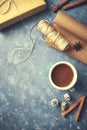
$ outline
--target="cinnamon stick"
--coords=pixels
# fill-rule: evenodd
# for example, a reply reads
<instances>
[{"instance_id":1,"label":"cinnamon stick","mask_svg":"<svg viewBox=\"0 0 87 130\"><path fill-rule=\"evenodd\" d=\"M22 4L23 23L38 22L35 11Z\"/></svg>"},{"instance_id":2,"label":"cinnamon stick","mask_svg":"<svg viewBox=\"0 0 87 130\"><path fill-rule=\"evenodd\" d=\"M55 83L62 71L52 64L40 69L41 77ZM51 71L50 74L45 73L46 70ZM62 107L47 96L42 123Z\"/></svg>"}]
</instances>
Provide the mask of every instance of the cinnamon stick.
<instances>
[{"instance_id":1,"label":"cinnamon stick","mask_svg":"<svg viewBox=\"0 0 87 130\"><path fill-rule=\"evenodd\" d=\"M80 116L81 111L85 100L85 96L81 96L76 102L71 105L68 109L61 113L63 114L61 114L64 118L66 116L74 109L80 104L79 108L76 114L75 121L78 121Z\"/></svg>"},{"instance_id":2,"label":"cinnamon stick","mask_svg":"<svg viewBox=\"0 0 87 130\"><path fill-rule=\"evenodd\" d=\"M62 112L62 116L65 117L74 109L79 105L81 99L79 99L69 107L66 111Z\"/></svg>"},{"instance_id":3,"label":"cinnamon stick","mask_svg":"<svg viewBox=\"0 0 87 130\"><path fill-rule=\"evenodd\" d=\"M75 121L77 122L79 120L80 114L82 110L85 99L85 96L83 96L81 100L81 102L78 110L76 114Z\"/></svg>"},{"instance_id":4,"label":"cinnamon stick","mask_svg":"<svg viewBox=\"0 0 87 130\"><path fill-rule=\"evenodd\" d=\"M67 1L68 3L68 0L62 0L62 1L58 3L58 4L51 8L52 11L54 12L61 8L62 6L66 4Z\"/></svg>"},{"instance_id":5,"label":"cinnamon stick","mask_svg":"<svg viewBox=\"0 0 87 130\"><path fill-rule=\"evenodd\" d=\"M66 10L77 6L81 5L85 3L87 3L87 0L79 0L79 1L71 3L71 4L66 5L61 8L64 10Z\"/></svg>"}]
</instances>

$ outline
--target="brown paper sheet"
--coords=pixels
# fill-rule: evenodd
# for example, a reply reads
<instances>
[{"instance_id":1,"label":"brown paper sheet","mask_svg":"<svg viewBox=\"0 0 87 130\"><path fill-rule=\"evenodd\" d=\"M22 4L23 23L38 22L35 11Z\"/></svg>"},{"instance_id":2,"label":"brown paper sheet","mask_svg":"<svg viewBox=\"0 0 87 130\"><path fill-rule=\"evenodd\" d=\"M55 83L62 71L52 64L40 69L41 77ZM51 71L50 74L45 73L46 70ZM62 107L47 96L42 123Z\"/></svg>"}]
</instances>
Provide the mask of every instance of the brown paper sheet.
<instances>
[{"instance_id":1,"label":"brown paper sheet","mask_svg":"<svg viewBox=\"0 0 87 130\"><path fill-rule=\"evenodd\" d=\"M56 30L60 31L61 35L69 41L71 45L75 44L76 42L80 41L82 46L82 49L78 51L72 49L65 51L64 52L70 56L86 64L87 64L87 56L86 58L87 52L87 26L81 23L68 15L64 13L59 11L55 19L54 20L53 25ZM57 49L56 46L55 46L51 43L50 43L48 38L46 36L45 42L53 47Z\"/></svg>"}]
</instances>

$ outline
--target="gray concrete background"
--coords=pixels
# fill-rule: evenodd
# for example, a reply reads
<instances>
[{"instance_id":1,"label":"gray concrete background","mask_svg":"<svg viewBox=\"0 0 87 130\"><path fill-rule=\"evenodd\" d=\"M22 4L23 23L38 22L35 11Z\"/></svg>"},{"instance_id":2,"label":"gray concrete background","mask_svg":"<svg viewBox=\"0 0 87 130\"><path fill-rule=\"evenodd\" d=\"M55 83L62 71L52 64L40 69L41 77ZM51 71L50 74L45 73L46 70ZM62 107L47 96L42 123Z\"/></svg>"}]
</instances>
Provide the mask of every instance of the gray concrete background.
<instances>
[{"instance_id":1,"label":"gray concrete background","mask_svg":"<svg viewBox=\"0 0 87 130\"><path fill-rule=\"evenodd\" d=\"M52 99L54 98L58 98L60 102L65 101L63 97L64 93L66 93L66 91L59 91L52 87L49 81L48 76L50 68L54 63L61 61L67 61L71 63L76 67L78 74L78 80L75 86L76 89L75 92L67 92L71 95L72 99L68 104L70 105L71 104L75 101L81 96L83 95L87 96L87 65L84 64L50 47L44 43L41 39L41 33L35 27L32 31L32 35L33 41L30 40L30 29L33 25L37 23L42 19L49 19L50 23L52 23L52 22L55 17L57 12L55 13L51 12L50 8L54 5L60 1L61 0L46 0L47 4L47 9L44 11L25 20L21 21L18 23L0 32L0 130L79 130L77 129L83 130L87 130L87 101L85 102L81 116L80 122L76 123L74 119L77 109L76 109L70 114L65 118L61 118L61 111L60 107L56 108L50 105ZM81 6L65 11L66 13L75 18L81 22L85 24L87 24L87 4ZM18 64L20 60L22 60L31 53L32 46L34 45L34 40L36 37L36 44L33 51L32 55L30 56L26 62ZM16 48L23 48L23 50L19 51L14 52ZM15 52L14 59L13 61L12 57L13 59L13 53Z\"/></svg>"}]
</instances>

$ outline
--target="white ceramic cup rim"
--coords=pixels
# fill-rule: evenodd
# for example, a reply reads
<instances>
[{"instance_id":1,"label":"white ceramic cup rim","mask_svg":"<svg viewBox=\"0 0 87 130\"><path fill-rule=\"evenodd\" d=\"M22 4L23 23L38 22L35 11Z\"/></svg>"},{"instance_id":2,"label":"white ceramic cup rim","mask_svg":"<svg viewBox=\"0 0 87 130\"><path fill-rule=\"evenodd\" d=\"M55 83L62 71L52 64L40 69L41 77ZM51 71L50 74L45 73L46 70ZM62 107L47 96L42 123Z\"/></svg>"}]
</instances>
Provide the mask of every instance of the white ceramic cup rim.
<instances>
[{"instance_id":1,"label":"white ceramic cup rim","mask_svg":"<svg viewBox=\"0 0 87 130\"><path fill-rule=\"evenodd\" d=\"M73 88L77 80L77 71L75 67L69 62L65 61L61 61L56 63L51 67L51 68L49 72L49 79L52 86L59 90L67 90L72 88L72 86ZM70 84L66 86L62 87L56 85L52 80L52 75L51 77L53 69L57 66L61 64L64 64L69 66L72 70L74 75L73 74L73 78Z\"/></svg>"}]
</instances>

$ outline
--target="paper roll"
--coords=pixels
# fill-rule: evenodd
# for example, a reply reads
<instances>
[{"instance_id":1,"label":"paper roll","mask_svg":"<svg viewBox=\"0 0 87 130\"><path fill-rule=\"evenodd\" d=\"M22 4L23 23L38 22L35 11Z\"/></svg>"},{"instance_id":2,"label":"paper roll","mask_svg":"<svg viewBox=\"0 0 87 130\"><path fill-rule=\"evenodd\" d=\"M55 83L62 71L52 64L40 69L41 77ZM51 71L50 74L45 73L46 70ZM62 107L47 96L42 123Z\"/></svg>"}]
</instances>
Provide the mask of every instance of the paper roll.
<instances>
[{"instance_id":1,"label":"paper roll","mask_svg":"<svg viewBox=\"0 0 87 130\"><path fill-rule=\"evenodd\" d=\"M81 39L85 41L87 41L87 26L76 20L70 16L60 11L59 11L55 19L54 18L54 22L62 28L63 28L76 36Z\"/></svg>"},{"instance_id":2,"label":"paper roll","mask_svg":"<svg viewBox=\"0 0 87 130\"><path fill-rule=\"evenodd\" d=\"M71 46L75 44L75 43L80 41L82 48L81 50L77 51L72 48L65 51L64 52L68 54L70 56L86 64L87 64L87 56L86 58L87 52L87 26L81 23L70 16L64 13L59 11L53 22L53 25L56 30L60 31L61 35L66 39L68 40ZM57 49L55 45L54 47L53 44L49 42L49 39L47 38L46 37L45 41L47 44Z\"/></svg>"}]
</instances>

